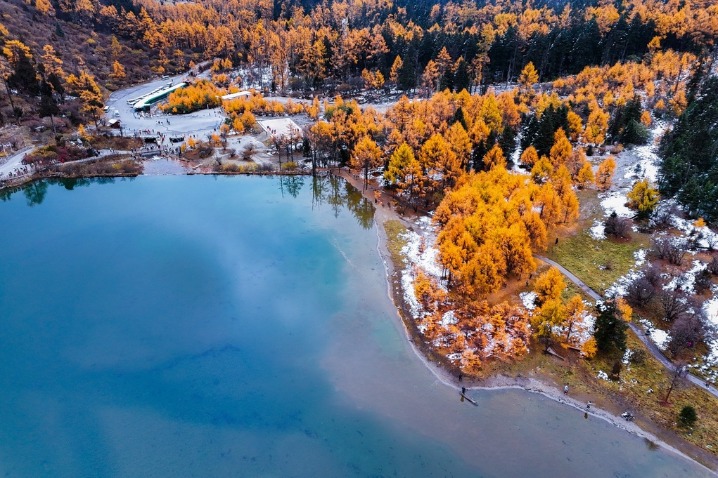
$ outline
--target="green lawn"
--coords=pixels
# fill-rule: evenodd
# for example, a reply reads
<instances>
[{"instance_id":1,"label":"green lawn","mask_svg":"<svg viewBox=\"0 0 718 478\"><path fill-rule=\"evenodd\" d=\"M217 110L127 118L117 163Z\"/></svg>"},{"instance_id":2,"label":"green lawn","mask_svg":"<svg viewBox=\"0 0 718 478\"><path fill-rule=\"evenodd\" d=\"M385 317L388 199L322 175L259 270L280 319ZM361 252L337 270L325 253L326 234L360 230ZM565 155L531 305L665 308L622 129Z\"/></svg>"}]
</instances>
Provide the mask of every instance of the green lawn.
<instances>
[{"instance_id":1,"label":"green lawn","mask_svg":"<svg viewBox=\"0 0 718 478\"><path fill-rule=\"evenodd\" d=\"M639 249L648 247L649 242L646 236L633 232L633 239L619 242L609 239L595 240L586 231L573 236L561 239L558 244L551 247L548 252L548 257L559 263L578 277L597 292L602 293L620 277L626 274L635 264L634 253Z\"/></svg>"}]
</instances>

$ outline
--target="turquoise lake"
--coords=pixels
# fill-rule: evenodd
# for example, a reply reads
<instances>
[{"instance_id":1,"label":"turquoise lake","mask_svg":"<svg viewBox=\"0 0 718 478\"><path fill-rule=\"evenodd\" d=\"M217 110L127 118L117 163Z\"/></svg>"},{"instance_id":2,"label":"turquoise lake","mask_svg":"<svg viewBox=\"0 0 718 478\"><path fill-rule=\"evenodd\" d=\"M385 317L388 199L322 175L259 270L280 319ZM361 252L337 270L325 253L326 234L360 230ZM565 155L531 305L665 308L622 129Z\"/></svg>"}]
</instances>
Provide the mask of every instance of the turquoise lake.
<instances>
[{"instance_id":1,"label":"turquoise lake","mask_svg":"<svg viewBox=\"0 0 718 478\"><path fill-rule=\"evenodd\" d=\"M460 402L456 391L440 383L412 351L390 300L370 204L344 182L298 178L164 176L99 182L37 183L0 203L0 476L13 477L547 477L658 477L711 476L706 470L601 421L538 395L516 390L473 392L478 407Z\"/></svg>"}]
</instances>

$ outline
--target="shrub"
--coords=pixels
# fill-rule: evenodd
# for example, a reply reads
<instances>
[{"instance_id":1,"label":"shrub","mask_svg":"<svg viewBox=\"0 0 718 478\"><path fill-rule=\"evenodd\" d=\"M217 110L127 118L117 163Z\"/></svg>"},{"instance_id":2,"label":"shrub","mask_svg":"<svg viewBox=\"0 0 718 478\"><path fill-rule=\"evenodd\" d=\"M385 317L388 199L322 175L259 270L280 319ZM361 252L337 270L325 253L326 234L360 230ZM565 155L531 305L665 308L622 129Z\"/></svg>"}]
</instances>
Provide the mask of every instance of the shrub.
<instances>
[{"instance_id":1,"label":"shrub","mask_svg":"<svg viewBox=\"0 0 718 478\"><path fill-rule=\"evenodd\" d=\"M711 272L706 269L701 271L696 274L694 286L696 293L701 294L709 290L712 284L711 277Z\"/></svg>"},{"instance_id":2,"label":"shrub","mask_svg":"<svg viewBox=\"0 0 718 478\"><path fill-rule=\"evenodd\" d=\"M686 253L686 246L685 241L677 239L667 238L659 238L653 241L653 251L660 259L664 259L673 265L680 266Z\"/></svg>"},{"instance_id":3,"label":"shrub","mask_svg":"<svg viewBox=\"0 0 718 478\"><path fill-rule=\"evenodd\" d=\"M630 359L630 362L635 365L641 365L645 363L647 356L647 352L643 349L637 349L632 352Z\"/></svg>"},{"instance_id":4,"label":"shrub","mask_svg":"<svg viewBox=\"0 0 718 478\"><path fill-rule=\"evenodd\" d=\"M606 235L621 238L627 238L630 236L631 222L628 218L619 217L614 211L606 220L604 230Z\"/></svg>"},{"instance_id":5,"label":"shrub","mask_svg":"<svg viewBox=\"0 0 718 478\"><path fill-rule=\"evenodd\" d=\"M694 408L689 405L685 405L681 410L678 417L679 425L689 427L694 425L697 420L697 414Z\"/></svg>"},{"instance_id":6,"label":"shrub","mask_svg":"<svg viewBox=\"0 0 718 478\"><path fill-rule=\"evenodd\" d=\"M711 261L712 262L709 262L706 269L710 274L714 275L718 275L718 256L714 256Z\"/></svg>"},{"instance_id":7,"label":"shrub","mask_svg":"<svg viewBox=\"0 0 718 478\"><path fill-rule=\"evenodd\" d=\"M670 204L667 206L665 206L655 209L652 214L650 220L650 226L656 228L661 229L665 229L671 227L672 223L673 217L679 214L679 210L675 204Z\"/></svg>"},{"instance_id":8,"label":"shrub","mask_svg":"<svg viewBox=\"0 0 718 478\"><path fill-rule=\"evenodd\" d=\"M673 323L670 330L670 335L671 339L668 345L668 349L675 358L685 350L693 348L700 342L704 340L705 333L703 325L704 318L699 314L694 314L689 311L677 317Z\"/></svg>"},{"instance_id":9,"label":"shrub","mask_svg":"<svg viewBox=\"0 0 718 478\"><path fill-rule=\"evenodd\" d=\"M631 305L638 306L646 305L655 294L655 285L648 279L644 273L629 283L626 290L626 299Z\"/></svg>"}]
</instances>

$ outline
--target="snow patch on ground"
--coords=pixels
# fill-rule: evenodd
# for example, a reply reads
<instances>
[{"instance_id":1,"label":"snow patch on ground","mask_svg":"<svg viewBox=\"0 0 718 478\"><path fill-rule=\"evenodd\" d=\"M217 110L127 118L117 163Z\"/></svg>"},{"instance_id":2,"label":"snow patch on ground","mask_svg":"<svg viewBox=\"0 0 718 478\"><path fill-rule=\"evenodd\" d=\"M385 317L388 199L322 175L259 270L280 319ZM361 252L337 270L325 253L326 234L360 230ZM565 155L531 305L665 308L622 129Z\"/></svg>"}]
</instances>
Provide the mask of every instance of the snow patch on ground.
<instances>
[{"instance_id":1,"label":"snow patch on ground","mask_svg":"<svg viewBox=\"0 0 718 478\"><path fill-rule=\"evenodd\" d=\"M572 339L577 339L579 344L583 344L593 337L594 326L596 318L589 313L585 312L582 317L580 322L575 325L575 335L572 336Z\"/></svg>"},{"instance_id":2,"label":"snow patch on ground","mask_svg":"<svg viewBox=\"0 0 718 478\"><path fill-rule=\"evenodd\" d=\"M456 317L454 313L454 311L447 311L447 312L443 314L440 324L441 324L441 326L448 329L450 325L454 325L458 323L458 319Z\"/></svg>"},{"instance_id":3,"label":"snow patch on ground","mask_svg":"<svg viewBox=\"0 0 718 478\"><path fill-rule=\"evenodd\" d=\"M408 231L401 237L407 242L401 251L407 262L406 266L402 272L401 281L405 300L410 309L412 316L416 319L423 319L423 311L414 291L414 283L417 269L421 271L441 285L442 269L438 262L438 250L430 245L434 243L435 233L435 227L429 218L421 217L416 223L422 234L412 231Z\"/></svg>"},{"instance_id":4,"label":"snow patch on ground","mask_svg":"<svg viewBox=\"0 0 718 478\"><path fill-rule=\"evenodd\" d=\"M619 296L624 297L627 293L627 288L629 284L641 276L641 272L635 269L631 269L627 274L621 277L612 285L606 290L606 296L611 297L617 297Z\"/></svg>"},{"instance_id":5,"label":"snow patch on ground","mask_svg":"<svg viewBox=\"0 0 718 478\"><path fill-rule=\"evenodd\" d=\"M535 301L538 295L534 292L523 292L519 294L519 296L521 301L523 305L527 310L532 311L536 308Z\"/></svg>"},{"instance_id":6,"label":"snow patch on ground","mask_svg":"<svg viewBox=\"0 0 718 478\"><path fill-rule=\"evenodd\" d=\"M718 297L714 297L704 303L703 308L706 314L706 318L711 325L718 328Z\"/></svg>"},{"instance_id":7,"label":"snow patch on ground","mask_svg":"<svg viewBox=\"0 0 718 478\"><path fill-rule=\"evenodd\" d=\"M408 241L402 250L402 254L406 257L410 264L418 267L428 276L440 282L443 270L438 261L439 257L439 250L431 245L435 242L435 228L431 222L431 218L422 218L417 221L417 225L424 234L420 234L412 231L407 232L404 237Z\"/></svg>"},{"instance_id":8,"label":"snow patch on ground","mask_svg":"<svg viewBox=\"0 0 718 478\"><path fill-rule=\"evenodd\" d=\"M276 119L257 120L257 123L271 136L290 138L295 138L301 136L301 130L297 124L290 118L280 118Z\"/></svg>"},{"instance_id":9,"label":"snow patch on ground","mask_svg":"<svg viewBox=\"0 0 718 478\"><path fill-rule=\"evenodd\" d=\"M659 349L665 350L671 338L669 334L665 331L654 327L654 325L649 321L645 319L640 319L639 322L646 328L646 333Z\"/></svg>"},{"instance_id":10,"label":"snow patch on ground","mask_svg":"<svg viewBox=\"0 0 718 478\"><path fill-rule=\"evenodd\" d=\"M645 249L640 249L634 252L634 257L636 261L635 265L639 267L643 265L646 261L647 250Z\"/></svg>"},{"instance_id":11,"label":"snow patch on ground","mask_svg":"<svg viewBox=\"0 0 718 478\"><path fill-rule=\"evenodd\" d=\"M673 278L669 283L664 286L664 290L673 290L678 287L685 292L691 294L695 294L695 287L696 275L706 269L707 264L694 259L692 268L685 272L679 276Z\"/></svg>"},{"instance_id":12,"label":"snow patch on ground","mask_svg":"<svg viewBox=\"0 0 718 478\"><path fill-rule=\"evenodd\" d=\"M687 235L690 239L694 240L697 247L708 249L709 248L718 246L718 234L706 226L700 227L696 227L693 221L676 216L672 216L672 225L677 229Z\"/></svg>"},{"instance_id":13,"label":"snow patch on ground","mask_svg":"<svg viewBox=\"0 0 718 478\"><path fill-rule=\"evenodd\" d=\"M655 184L658 178L658 168L657 163L659 162L658 151L658 142L668 127L668 122L658 122L650 130L650 138L647 144L634 147L632 151L639 160L636 164L633 169L629 169L624 175L624 178L637 180L646 179Z\"/></svg>"},{"instance_id":14,"label":"snow patch on ground","mask_svg":"<svg viewBox=\"0 0 718 478\"><path fill-rule=\"evenodd\" d=\"M628 365L633 354L633 351L629 348L627 348L622 358L622 362L624 365Z\"/></svg>"},{"instance_id":15,"label":"snow patch on ground","mask_svg":"<svg viewBox=\"0 0 718 478\"><path fill-rule=\"evenodd\" d=\"M706 323L705 324L707 331L705 342L709 349L708 353L705 357L705 362L706 366L718 366L718 296L714 296L713 298L705 302L703 306L703 310L705 314Z\"/></svg>"},{"instance_id":16,"label":"snow patch on ground","mask_svg":"<svg viewBox=\"0 0 718 478\"><path fill-rule=\"evenodd\" d=\"M614 183L610 189L610 192L599 195L606 217L614 211L621 217L633 217L635 212L626 207L627 199L626 195L636 181L646 179L655 184L658 178L658 141L668 126L668 122L657 122L649 131L649 142L645 145L637 146L627 149L616 155L617 169L614 178Z\"/></svg>"},{"instance_id":17,"label":"snow patch on ground","mask_svg":"<svg viewBox=\"0 0 718 478\"><path fill-rule=\"evenodd\" d=\"M625 192L617 191L613 191L600 196L604 198L601 201L601 205L605 211L605 215L608 216L614 211L619 217L633 217L636 213L625 205L628 201Z\"/></svg>"},{"instance_id":18,"label":"snow patch on ground","mask_svg":"<svg viewBox=\"0 0 718 478\"><path fill-rule=\"evenodd\" d=\"M597 376L598 379L604 380L608 381L609 379L608 374L602 370L599 370Z\"/></svg>"},{"instance_id":19,"label":"snow patch on ground","mask_svg":"<svg viewBox=\"0 0 718 478\"><path fill-rule=\"evenodd\" d=\"M670 340L670 336L667 332L660 329L655 328L650 330L650 336L651 340L655 343L658 348L662 350L665 350Z\"/></svg>"},{"instance_id":20,"label":"snow patch on ground","mask_svg":"<svg viewBox=\"0 0 718 478\"><path fill-rule=\"evenodd\" d=\"M601 240L606 239L605 230L605 226L603 222L595 219L593 226L589 230L589 234L593 239L597 240Z\"/></svg>"}]
</instances>

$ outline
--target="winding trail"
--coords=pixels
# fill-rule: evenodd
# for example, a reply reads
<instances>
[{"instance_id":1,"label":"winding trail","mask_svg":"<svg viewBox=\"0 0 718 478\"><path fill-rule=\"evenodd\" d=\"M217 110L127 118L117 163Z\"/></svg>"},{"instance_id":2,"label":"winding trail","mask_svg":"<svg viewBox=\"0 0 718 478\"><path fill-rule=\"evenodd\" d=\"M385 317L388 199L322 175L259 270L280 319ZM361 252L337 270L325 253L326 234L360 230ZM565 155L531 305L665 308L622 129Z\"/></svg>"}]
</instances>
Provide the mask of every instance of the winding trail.
<instances>
[{"instance_id":1,"label":"winding trail","mask_svg":"<svg viewBox=\"0 0 718 478\"><path fill-rule=\"evenodd\" d=\"M638 338L647 348L654 357L666 368L673 373L676 371L676 367L648 337L646 331L637 324L629 321L628 325ZM560 264L552 260L545 257L536 255L536 258L558 269L577 286L590 297L597 301L603 300L603 297ZM690 373L685 376L693 384L707 391L718 399L718 390L714 386L708 385L701 379Z\"/></svg>"}]
</instances>

